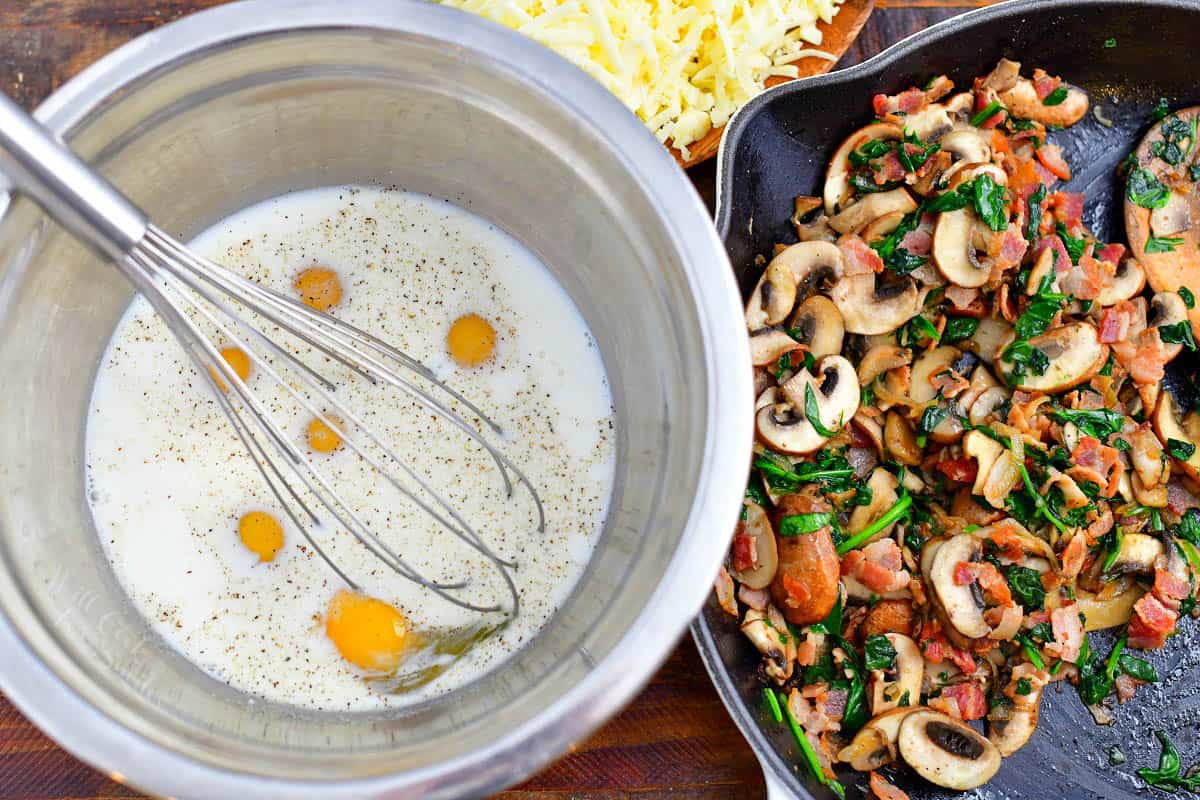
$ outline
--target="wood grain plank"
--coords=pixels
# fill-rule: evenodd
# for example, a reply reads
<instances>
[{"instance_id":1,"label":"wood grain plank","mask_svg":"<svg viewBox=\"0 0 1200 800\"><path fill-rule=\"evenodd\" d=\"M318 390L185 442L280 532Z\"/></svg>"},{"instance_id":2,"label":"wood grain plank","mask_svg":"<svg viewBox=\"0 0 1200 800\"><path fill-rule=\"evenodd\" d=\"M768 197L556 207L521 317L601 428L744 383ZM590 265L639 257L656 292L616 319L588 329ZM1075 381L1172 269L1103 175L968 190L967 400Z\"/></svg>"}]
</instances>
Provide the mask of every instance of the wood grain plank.
<instances>
[{"instance_id":1,"label":"wood grain plank","mask_svg":"<svg viewBox=\"0 0 1200 800\"><path fill-rule=\"evenodd\" d=\"M524 784L499 795L504 800L617 800L621 798L686 798L690 800L757 800L765 796L761 775L749 749L724 711L690 640L683 641L653 681L626 710L572 752ZM199 9L219 4L222 0L0 0L0 87L30 109L69 78L107 52L144 31ZM0 696L0 800L123 800L141 795L82 764L50 741ZM897 39L983 2L979 0L877 0L877 8L838 66L860 62ZM711 162L689 171L701 195L711 204L715 171Z\"/></svg>"}]
</instances>

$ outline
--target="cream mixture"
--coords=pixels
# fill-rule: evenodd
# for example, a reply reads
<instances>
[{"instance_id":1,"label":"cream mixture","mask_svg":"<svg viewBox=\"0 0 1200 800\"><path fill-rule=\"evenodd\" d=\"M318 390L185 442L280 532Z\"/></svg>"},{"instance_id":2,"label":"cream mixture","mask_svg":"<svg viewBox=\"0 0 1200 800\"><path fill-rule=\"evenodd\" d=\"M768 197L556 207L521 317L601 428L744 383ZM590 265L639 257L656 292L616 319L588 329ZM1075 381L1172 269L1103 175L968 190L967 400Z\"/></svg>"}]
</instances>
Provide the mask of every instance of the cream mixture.
<instances>
[{"instance_id":1,"label":"cream mixture","mask_svg":"<svg viewBox=\"0 0 1200 800\"><path fill-rule=\"evenodd\" d=\"M456 431L395 391L379 390L319 362L318 368L339 383L338 398L367 419L418 472L439 487L500 555L514 559L522 612L514 622L470 650L437 680L401 695L374 690L326 637L321 616L342 582L300 537L246 454L206 383L144 298L137 296L119 323L99 370L88 421L86 466L94 517L110 564L138 610L169 644L218 680L267 699L333 711L404 705L460 686L495 666L536 634L567 596L584 569L604 521L614 473L613 409L602 361L581 315L542 264L508 235L460 208L424 195L366 187L330 187L281 196L249 208L213 226L190 243L194 250L270 288L289 293L298 271L317 264L337 271L345 296L331 312L417 357L505 428L497 442L538 488L545 505L546 532L538 534L533 503L521 488L509 500L489 458ZM496 597L499 584L493 567L393 492L381 491L379 477L344 446L331 454L310 453L376 533L432 579L472 578L467 596L479 601ZM318 531L319 541L367 593L397 607L417 630L457 628L479 619L397 576L334 525ZM477 313L497 331L494 357L478 367L460 367L447 354L445 337L454 319ZM251 510L268 512L284 525L284 546L272 562L263 564L238 538L238 519ZM309 419L276 384L257 371L247 383L282 420L303 450Z\"/></svg>"}]
</instances>

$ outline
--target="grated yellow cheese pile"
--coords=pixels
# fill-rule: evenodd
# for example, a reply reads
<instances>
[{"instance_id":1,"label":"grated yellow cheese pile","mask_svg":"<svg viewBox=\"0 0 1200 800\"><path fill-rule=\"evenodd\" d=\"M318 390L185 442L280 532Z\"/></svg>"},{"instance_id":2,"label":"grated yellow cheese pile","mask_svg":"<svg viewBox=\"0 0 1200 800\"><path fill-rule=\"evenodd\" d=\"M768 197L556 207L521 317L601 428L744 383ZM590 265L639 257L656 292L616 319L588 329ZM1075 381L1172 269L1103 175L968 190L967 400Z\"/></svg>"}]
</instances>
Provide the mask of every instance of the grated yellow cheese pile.
<instances>
[{"instance_id":1,"label":"grated yellow cheese pile","mask_svg":"<svg viewBox=\"0 0 1200 800\"><path fill-rule=\"evenodd\" d=\"M559 0L442 0L443 4L463 9L510 27L557 51L600 81L644 121L660 141L673 143L688 158L687 146L722 124L744 103L764 88L764 80L773 75L796 77L797 67L788 63L807 56L833 57L812 47L822 43L818 22L832 20L842 0Z\"/></svg>"}]
</instances>

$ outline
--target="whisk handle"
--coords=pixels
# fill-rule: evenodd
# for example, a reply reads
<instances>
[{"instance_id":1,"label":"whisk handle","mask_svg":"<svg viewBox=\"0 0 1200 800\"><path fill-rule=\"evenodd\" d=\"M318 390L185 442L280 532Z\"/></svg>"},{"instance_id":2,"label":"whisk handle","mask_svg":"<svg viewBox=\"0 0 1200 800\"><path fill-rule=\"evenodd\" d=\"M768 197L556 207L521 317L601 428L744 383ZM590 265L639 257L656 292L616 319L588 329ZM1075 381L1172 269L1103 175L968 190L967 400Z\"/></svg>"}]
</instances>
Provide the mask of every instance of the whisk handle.
<instances>
[{"instance_id":1,"label":"whisk handle","mask_svg":"<svg viewBox=\"0 0 1200 800\"><path fill-rule=\"evenodd\" d=\"M53 218L85 242L114 260L121 260L142 238L148 226L147 217L130 201L6 95L0 91L0 171L12 181L15 188L37 202Z\"/></svg>"}]
</instances>

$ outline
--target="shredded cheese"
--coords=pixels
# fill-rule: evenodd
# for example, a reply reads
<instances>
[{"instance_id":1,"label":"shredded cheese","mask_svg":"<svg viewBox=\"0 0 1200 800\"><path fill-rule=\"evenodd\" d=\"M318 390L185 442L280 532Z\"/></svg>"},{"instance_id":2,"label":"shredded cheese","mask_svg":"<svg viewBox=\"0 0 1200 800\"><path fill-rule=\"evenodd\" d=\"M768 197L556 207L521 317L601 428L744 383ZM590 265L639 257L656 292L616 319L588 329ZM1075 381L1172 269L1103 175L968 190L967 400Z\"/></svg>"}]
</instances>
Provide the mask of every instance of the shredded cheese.
<instances>
[{"instance_id":1,"label":"shredded cheese","mask_svg":"<svg viewBox=\"0 0 1200 800\"><path fill-rule=\"evenodd\" d=\"M722 126L739 107L764 88L765 79L772 76L796 77L798 69L790 63L805 57L835 58L813 46L822 44L818 22L832 20L842 0L562 0L440 0L445 4L478 14L516 30L560 53L600 81L646 123L660 141L672 143L688 159L687 147L703 137L711 128Z\"/></svg>"}]
</instances>

